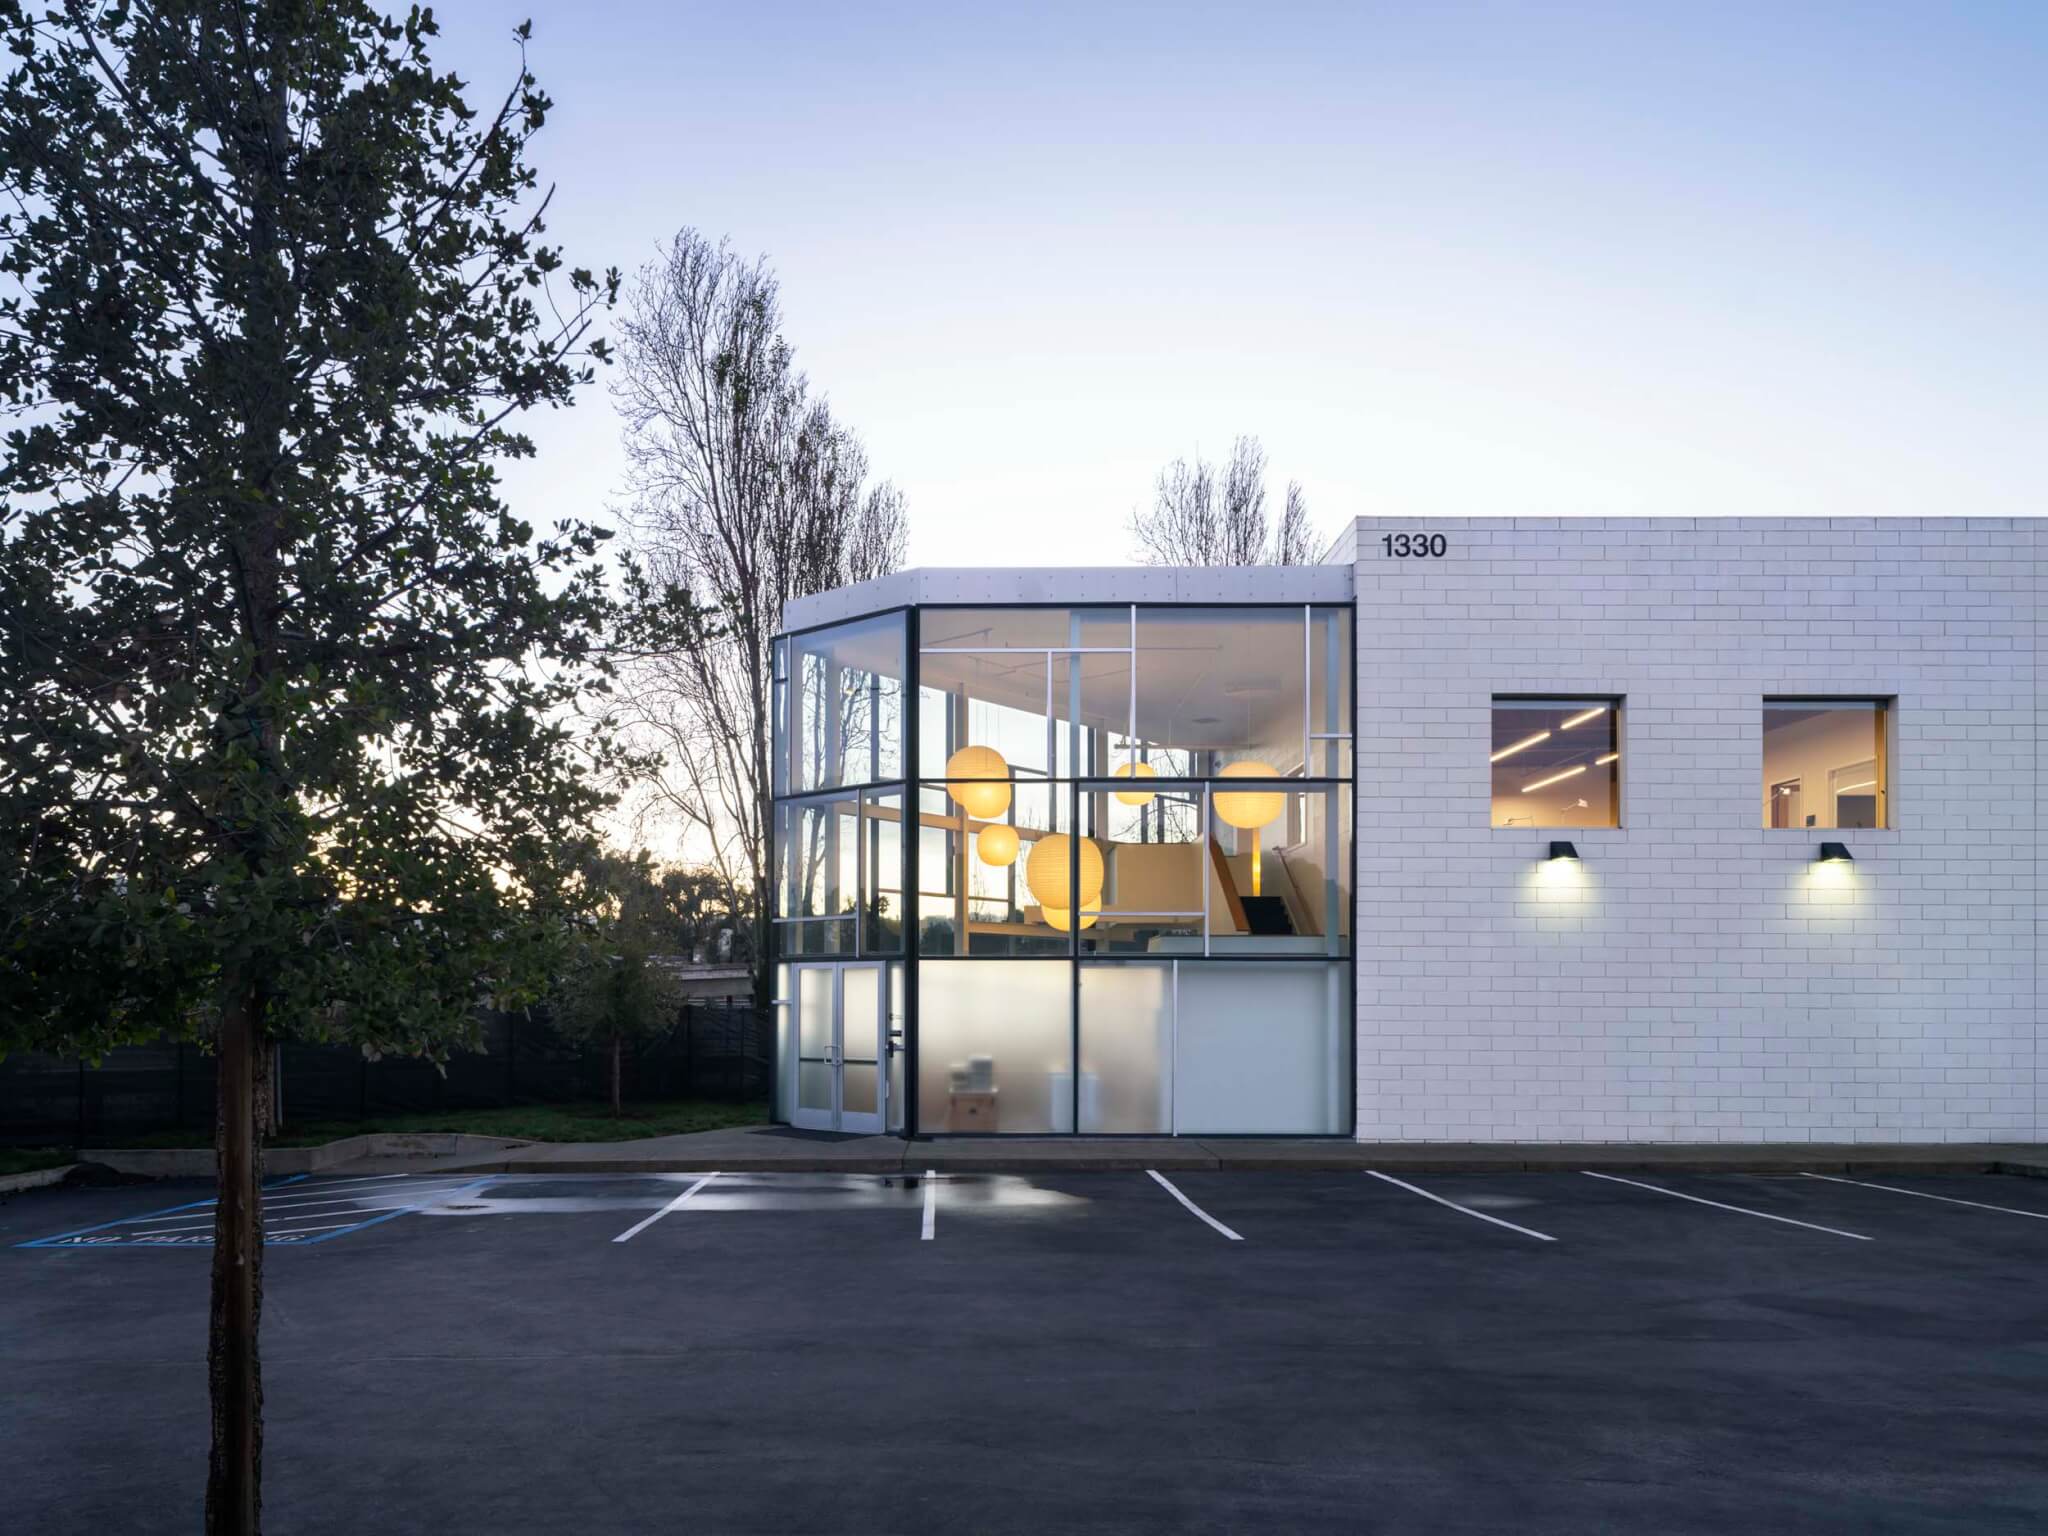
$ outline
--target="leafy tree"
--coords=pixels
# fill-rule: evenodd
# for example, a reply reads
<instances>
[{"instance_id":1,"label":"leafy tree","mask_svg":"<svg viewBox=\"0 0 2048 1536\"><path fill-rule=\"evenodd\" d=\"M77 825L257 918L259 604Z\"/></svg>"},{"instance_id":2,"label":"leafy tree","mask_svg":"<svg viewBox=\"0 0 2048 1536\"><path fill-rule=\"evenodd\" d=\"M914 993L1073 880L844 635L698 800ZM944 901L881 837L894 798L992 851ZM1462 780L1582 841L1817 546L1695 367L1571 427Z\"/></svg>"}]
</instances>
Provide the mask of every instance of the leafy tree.
<instances>
[{"instance_id":1,"label":"leafy tree","mask_svg":"<svg viewBox=\"0 0 2048 1536\"><path fill-rule=\"evenodd\" d=\"M1270 520L1266 508L1266 455L1257 437L1241 435L1234 441L1229 459L1220 469L1200 457L1177 459L1162 471L1155 482L1153 505L1146 513L1134 513L1129 528L1138 558L1150 565L1300 565L1317 559L1318 543L1299 484L1289 481L1278 520Z\"/></svg>"},{"instance_id":2,"label":"leafy tree","mask_svg":"<svg viewBox=\"0 0 2048 1536\"><path fill-rule=\"evenodd\" d=\"M0 468L0 1047L99 1048L169 1029L210 1038L219 1056L218 1180L210 1348L209 1532L254 1532L260 1520L260 1128L272 1041L289 1034L433 1056L473 1040L479 1001L544 986L575 898L559 849L587 831L617 753L601 721L578 725L578 701L603 684L601 530L566 521L540 537L500 501L494 464L533 451L511 422L524 409L565 404L605 351L590 329L618 280L566 269L542 239L545 202L526 154L551 105L523 64L495 109L473 110L463 82L431 65L432 13L388 19L362 0L0 1L10 65L0 97L0 393L13 419Z\"/></svg>"},{"instance_id":3,"label":"leafy tree","mask_svg":"<svg viewBox=\"0 0 2048 1536\"><path fill-rule=\"evenodd\" d=\"M670 865L659 870L657 879L680 945L679 952L710 963L752 964L751 930L746 924L751 903L747 892L741 892L736 903L723 878L715 870L699 866Z\"/></svg>"},{"instance_id":4,"label":"leafy tree","mask_svg":"<svg viewBox=\"0 0 2048 1536\"><path fill-rule=\"evenodd\" d=\"M683 933L664 881L645 852L629 855L606 851L590 856L583 875L590 897L581 937L557 989L552 1012L556 1029L571 1038L605 1046L609 1063L609 1096L613 1115L621 1114L621 1062L624 1044L658 1035L674 1026L683 999L680 980L667 962L676 960Z\"/></svg>"}]
</instances>

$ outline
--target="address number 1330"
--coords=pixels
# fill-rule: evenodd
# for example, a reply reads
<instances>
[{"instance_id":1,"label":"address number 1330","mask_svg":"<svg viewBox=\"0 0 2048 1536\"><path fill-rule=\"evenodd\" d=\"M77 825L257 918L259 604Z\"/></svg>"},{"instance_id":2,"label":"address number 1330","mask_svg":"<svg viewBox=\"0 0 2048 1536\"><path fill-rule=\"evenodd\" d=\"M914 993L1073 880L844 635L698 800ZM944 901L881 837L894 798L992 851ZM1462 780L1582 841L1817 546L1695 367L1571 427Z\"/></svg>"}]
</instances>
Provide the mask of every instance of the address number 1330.
<instances>
[{"instance_id":1,"label":"address number 1330","mask_svg":"<svg viewBox=\"0 0 2048 1536\"><path fill-rule=\"evenodd\" d=\"M1447 552L1447 538L1442 534L1391 533L1382 537L1384 555L1394 558L1442 558Z\"/></svg>"}]
</instances>

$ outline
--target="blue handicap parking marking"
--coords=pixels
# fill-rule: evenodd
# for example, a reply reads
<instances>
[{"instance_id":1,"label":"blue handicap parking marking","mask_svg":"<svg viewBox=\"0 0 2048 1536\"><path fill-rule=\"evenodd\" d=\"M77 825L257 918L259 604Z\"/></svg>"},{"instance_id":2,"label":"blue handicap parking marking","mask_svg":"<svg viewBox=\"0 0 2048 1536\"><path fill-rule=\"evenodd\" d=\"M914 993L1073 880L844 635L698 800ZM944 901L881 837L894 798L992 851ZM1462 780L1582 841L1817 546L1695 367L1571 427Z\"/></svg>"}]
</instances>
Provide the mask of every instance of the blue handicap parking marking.
<instances>
[{"instance_id":1,"label":"blue handicap parking marking","mask_svg":"<svg viewBox=\"0 0 2048 1536\"><path fill-rule=\"evenodd\" d=\"M411 1175L388 1175L318 1181L302 1173L265 1186L262 1193L265 1246L309 1245L358 1232L442 1200L484 1188L494 1177L447 1176L416 1183ZM212 1247L215 1199L205 1199L18 1244L22 1248L74 1249Z\"/></svg>"}]
</instances>

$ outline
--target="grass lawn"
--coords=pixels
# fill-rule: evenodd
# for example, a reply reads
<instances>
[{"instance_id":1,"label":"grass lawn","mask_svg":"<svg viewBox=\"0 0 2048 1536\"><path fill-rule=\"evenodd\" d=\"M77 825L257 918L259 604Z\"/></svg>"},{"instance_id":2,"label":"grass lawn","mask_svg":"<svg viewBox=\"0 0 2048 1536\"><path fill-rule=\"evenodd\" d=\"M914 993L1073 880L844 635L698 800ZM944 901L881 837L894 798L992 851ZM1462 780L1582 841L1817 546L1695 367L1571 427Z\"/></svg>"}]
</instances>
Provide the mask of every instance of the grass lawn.
<instances>
[{"instance_id":1,"label":"grass lawn","mask_svg":"<svg viewBox=\"0 0 2048 1536\"><path fill-rule=\"evenodd\" d=\"M571 1142L619 1141L767 1123L767 1104L694 1101L643 1104L627 1103L621 1116L614 1118L604 1101L452 1111L389 1116L362 1121L286 1122L285 1133L267 1144L282 1147L317 1145L356 1134L386 1133L457 1132L536 1141ZM137 1137L124 1144L135 1147L211 1146L211 1128Z\"/></svg>"},{"instance_id":2,"label":"grass lawn","mask_svg":"<svg viewBox=\"0 0 2048 1536\"><path fill-rule=\"evenodd\" d=\"M42 1148L0 1148L0 1176L29 1172L51 1167L68 1165L76 1159L69 1149Z\"/></svg>"}]
</instances>

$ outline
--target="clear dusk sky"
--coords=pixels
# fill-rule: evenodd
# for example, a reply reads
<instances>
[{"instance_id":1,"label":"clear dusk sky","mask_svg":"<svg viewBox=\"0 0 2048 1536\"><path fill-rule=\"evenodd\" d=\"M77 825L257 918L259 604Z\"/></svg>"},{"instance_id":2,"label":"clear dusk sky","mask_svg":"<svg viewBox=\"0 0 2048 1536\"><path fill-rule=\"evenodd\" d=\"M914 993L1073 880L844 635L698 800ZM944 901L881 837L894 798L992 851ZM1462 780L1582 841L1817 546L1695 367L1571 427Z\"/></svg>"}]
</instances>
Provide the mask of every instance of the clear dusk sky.
<instances>
[{"instance_id":1,"label":"clear dusk sky","mask_svg":"<svg viewBox=\"0 0 2048 1536\"><path fill-rule=\"evenodd\" d=\"M1241 430L1262 436L1278 479L1299 478L1322 533L1363 514L2037 514L2048 503L2048 3L1630 3L1176 6L453 0L437 54L494 101L516 63L509 29L532 15L531 67L557 103L534 159L558 187L552 231L574 264L636 268L680 225L694 225L774 262L800 362L908 496L913 564L1120 563L1130 555L1122 526L1164 461L1197 449L1218 457ZM543 456L507 477L523 513L602 512L619 485L618 423L599 388L571 413L532 422Z\"/></svg>"}]
</instances>

